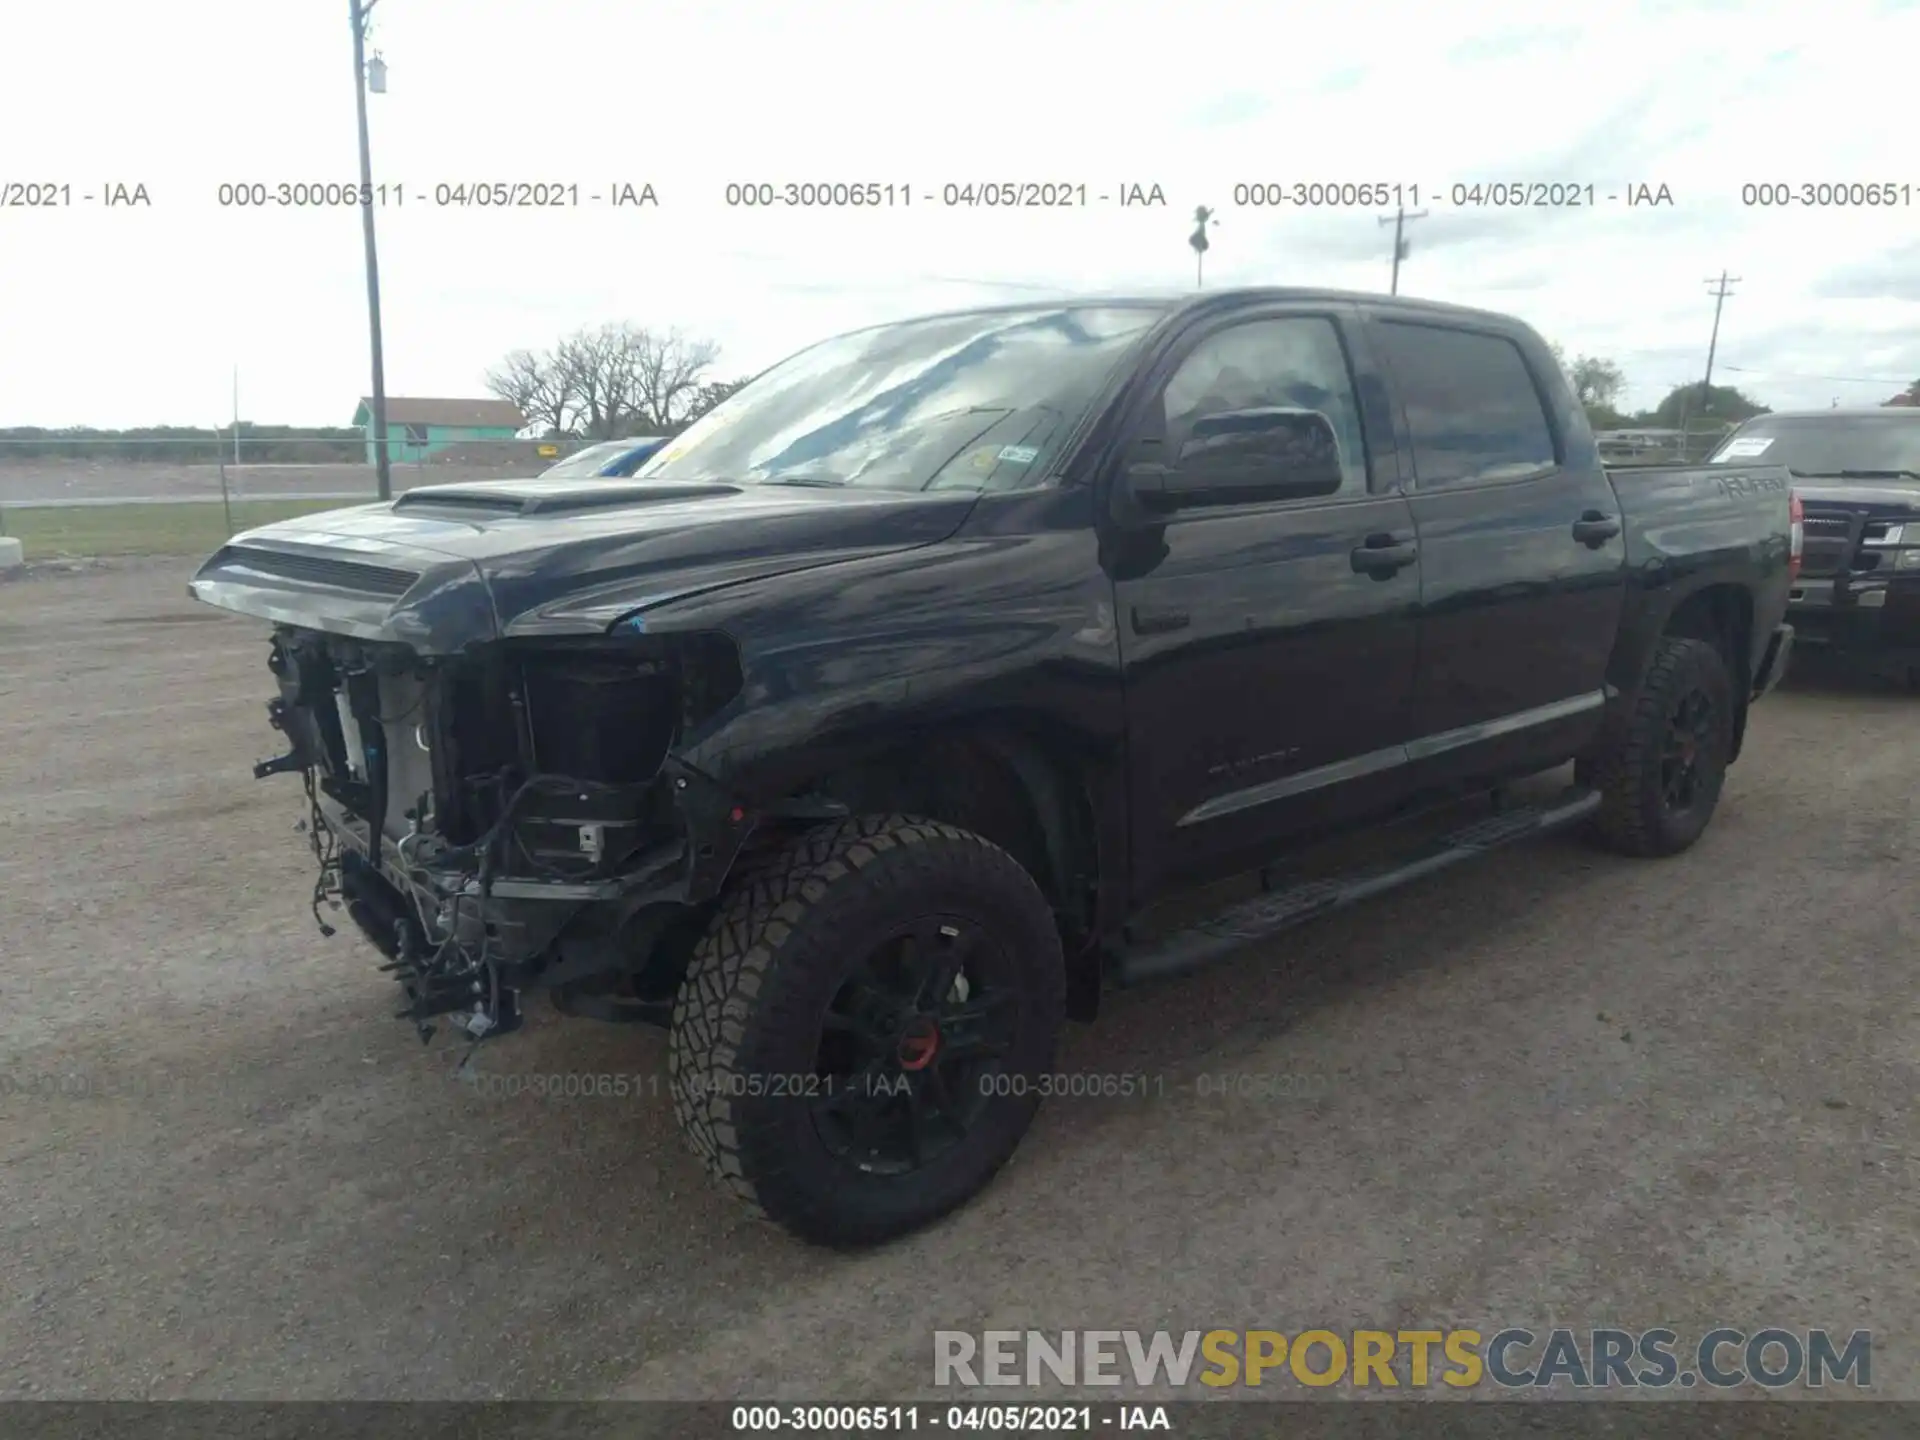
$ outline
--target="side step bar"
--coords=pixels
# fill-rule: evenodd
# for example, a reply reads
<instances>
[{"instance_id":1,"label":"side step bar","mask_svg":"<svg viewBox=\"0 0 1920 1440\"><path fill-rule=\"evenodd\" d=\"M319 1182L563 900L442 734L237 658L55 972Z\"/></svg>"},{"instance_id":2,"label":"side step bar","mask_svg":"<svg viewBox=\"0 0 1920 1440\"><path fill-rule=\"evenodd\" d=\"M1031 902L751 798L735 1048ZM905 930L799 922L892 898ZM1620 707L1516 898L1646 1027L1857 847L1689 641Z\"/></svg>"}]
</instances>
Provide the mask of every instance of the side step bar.
<instances>
[{"instance_id":1,"label":"side step bar","mask_svg":"<svg viewBox=\"0 0 1920 1440\"><path fill-rule=\"evenodd\" d=\"M1595 812L1602 802L1598 791L1573 786L1548 805L1513 807L1452 831L1409 859L1327 879L1305 881L1262 894L1221 911L1197 925L1136 948L1129 946L1109 956L1109 977L1122 988L1189 971L1298 924L1393 889L1498 848L1574 824Z\"/></svg>"}]
</instances>

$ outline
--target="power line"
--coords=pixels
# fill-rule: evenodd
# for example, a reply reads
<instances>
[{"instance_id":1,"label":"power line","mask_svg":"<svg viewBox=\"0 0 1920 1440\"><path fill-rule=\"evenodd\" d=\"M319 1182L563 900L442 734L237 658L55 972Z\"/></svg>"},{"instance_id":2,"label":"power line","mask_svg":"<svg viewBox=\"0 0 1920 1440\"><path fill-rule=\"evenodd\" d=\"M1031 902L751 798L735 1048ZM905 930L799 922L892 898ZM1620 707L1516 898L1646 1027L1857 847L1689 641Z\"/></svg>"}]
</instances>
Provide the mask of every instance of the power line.
<instances>
[{"instance_id":1,"label":"power line","mask_svg":"<svg viewBox=\"0 0 1920 1440\"><path fill-rule=\"evenodd\" d=\"M1379 217L1378 223L1382 225L1391 223L1395 226L1390 287L1390 294L1397 295L1398 279L1401 261L1410 253L1410 242L1405 238L1404 229L1407 222L1426 218L1429 212L1422 210L1409 215L1401 205L1393 216Z\"/></svg>"},{"instance_id":2,"label":"power line","mask_svg":"<svg viewBox=\"0 0 1920 1440\"><path fill-rule=\"evenodd\" d=\"M1728 364L1721 367L1725 370L1736 373L1755 375L1767 378L1793 380L1815 380L1827 382L1905 386L1912 382L1884 377L1864 377L1777 371L1736 366Z\"/></svg>"}]
</instances>

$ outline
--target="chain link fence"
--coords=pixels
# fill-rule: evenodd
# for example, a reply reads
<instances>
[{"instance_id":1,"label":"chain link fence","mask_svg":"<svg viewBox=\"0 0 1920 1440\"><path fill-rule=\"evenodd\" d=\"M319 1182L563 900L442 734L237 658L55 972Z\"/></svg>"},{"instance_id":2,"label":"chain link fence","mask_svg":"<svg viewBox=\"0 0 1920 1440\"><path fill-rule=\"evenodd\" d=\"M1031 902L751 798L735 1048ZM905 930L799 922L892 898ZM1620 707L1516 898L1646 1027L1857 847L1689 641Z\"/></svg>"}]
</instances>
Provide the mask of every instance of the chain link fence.
<instances>
[{"instance_id":1,"label":"chain link fence","mask_svg":"<svg viewBox=\"0 0 1920 1440\"><path fill-rule=\"evenodd\" d=\"M234 533L292 515L376 501L379 482L369 445L357 430L289 435L243 429L234 431L180 431L113 436L0 433L0 536L19 539L28 560L131 554L194 554L215 549ZM396 426L389 447L393 493L425 485L531 476L588 443L573 436L543 441L516 438L407 436Z\"/></svg>"},{"instance_id":2,"label":"chain link fence","mask_svg":"<svg viewBox=\"0 0 1920 1440\"><path fill-rule=\"evenodd\" d=\"M1695 416L1676 428L1640 428L1595 432L1603 463L1612 468L1681 463L1695 464L1703 462L1737 426L1737 422Z\"/></svg>"}]
</instances>

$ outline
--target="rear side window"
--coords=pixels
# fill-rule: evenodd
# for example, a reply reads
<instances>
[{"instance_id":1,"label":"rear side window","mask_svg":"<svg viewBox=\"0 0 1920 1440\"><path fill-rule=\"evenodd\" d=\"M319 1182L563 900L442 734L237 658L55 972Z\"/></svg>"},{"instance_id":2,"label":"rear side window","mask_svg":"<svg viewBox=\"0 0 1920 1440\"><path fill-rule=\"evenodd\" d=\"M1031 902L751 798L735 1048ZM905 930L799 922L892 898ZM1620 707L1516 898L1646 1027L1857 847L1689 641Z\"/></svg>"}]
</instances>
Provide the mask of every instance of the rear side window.
<instances>
[{"instance_id":1,"label":"rear side window","mask_svg":"<svg viewBox=\"0 0 1920 1440\"><path fill-rule=\"evenodd\" d=\"M1418 486L1428 490L1520 478L1552 468L1556 463L1552 433L1545 410L1518 348L1502 336L1402 322L1384 322L1377 329L1398 388L1410 434Z\"/></svg>"}]
</instances>

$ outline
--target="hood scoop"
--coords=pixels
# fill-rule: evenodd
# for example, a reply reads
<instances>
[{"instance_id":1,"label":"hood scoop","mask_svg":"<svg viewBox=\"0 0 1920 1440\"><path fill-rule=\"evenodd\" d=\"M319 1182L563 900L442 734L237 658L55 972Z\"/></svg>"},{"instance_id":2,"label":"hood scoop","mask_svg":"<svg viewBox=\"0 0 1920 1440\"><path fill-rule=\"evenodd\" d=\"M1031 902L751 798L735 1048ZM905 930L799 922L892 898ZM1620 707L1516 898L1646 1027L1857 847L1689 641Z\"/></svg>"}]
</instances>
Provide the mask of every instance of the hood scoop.
<instances>
[{"instance_id":1,"label":"hood scoop","mask_svg":"<svg viewBox=\"0 0 1920 1440\"><path fill-rule=\"evenodd\" d=\"M648 504L676 502L738 494L738 487L720 483L698 482L583 480L579 481L510 480L422 487L409 490L395 500L391 509L397 514L520 517L573 514Z\"/></svg>"}]
</instances>

